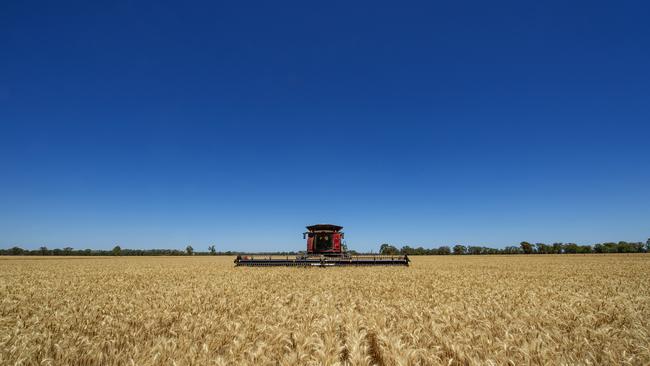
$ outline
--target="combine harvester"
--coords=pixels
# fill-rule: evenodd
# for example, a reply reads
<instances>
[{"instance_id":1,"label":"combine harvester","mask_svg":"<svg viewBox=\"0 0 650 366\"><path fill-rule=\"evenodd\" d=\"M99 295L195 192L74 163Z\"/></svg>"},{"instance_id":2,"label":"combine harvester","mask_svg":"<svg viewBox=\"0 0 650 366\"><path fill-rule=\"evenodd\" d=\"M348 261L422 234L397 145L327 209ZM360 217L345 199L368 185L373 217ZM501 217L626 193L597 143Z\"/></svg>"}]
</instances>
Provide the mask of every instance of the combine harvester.
<instances>
[{"instance_id":1,"label":"combine harvester","mask_svg":"<svg viewBox=\"0 0 650 366\"><path fill-rule=\"evenodd\" d=\"M374 266L379 265L402 266L408 266L410 261L407 255L351 255L343 251L341 241L344 237L341 226L326 224L319 224L306 227L308 231L303 234L303 239L307 238L307 253L304 255L293 257L254 256L237 256L234 262L236 266L355 266Z\"/></svg>"}]
</instances>

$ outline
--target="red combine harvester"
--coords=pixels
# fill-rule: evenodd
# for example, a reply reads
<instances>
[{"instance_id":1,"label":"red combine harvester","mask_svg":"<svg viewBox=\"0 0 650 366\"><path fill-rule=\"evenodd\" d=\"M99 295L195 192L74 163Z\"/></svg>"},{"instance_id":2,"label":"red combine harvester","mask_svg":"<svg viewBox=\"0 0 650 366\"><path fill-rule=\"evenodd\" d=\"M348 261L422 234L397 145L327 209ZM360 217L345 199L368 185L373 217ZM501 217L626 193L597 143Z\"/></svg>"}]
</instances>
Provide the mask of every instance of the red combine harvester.
<instances>
[{"instance_id":1,"label":"red combine harvester","mask_svg":"<svg viewBox=\"0 0 650 366\"><path fill-rule=\"evenodd\" d=\"M384 265L395 265L408 266L410 261L407 255L402 255L389 256L383 255L351 255L343 251L342 240L345 237L341 226L326 224L316 224L318 225L307 226L307 232L303 233L303 239L307 239L307 254L295 257L251 256L237 256L235 263L236 266L361 266Z\"/></svg>"}]
</instances>

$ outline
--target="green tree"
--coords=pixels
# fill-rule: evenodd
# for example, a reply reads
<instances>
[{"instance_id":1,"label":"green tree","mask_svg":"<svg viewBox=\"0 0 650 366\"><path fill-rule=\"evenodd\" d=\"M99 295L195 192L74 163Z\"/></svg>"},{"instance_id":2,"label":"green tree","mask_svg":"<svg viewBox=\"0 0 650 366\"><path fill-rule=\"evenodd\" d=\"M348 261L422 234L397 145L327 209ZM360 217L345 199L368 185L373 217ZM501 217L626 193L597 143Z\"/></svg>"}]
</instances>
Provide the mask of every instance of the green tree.
<instances>
[{"instance_id":1,"label":"green tree","mask_svg":"<svg viewBox=\"0 0 650 366\"><path fill-rule=\"evenodd\" d=\"M215 245L212 245L208 247L209 251L211 255L216 255L216 250Z\"/></svg>"},{"instance_id":2,"label":"green tree","mask_svg":"<svg viewBox=\"0 0 650 366\"><path fill-rule=\"evenodd\" d=\"M112 254L115 256L120 256L122 251L121 247L118 245L116 245L112 250Z\"/></svg>"},{"instance_id":3,"label":"green tree","mask_svg":"<svg viewBox=\"0 0 650 366\"><path fill-rule=\"evenodd\" d=\"M650 253L650 238L648 238L646 242L645 249L646 252Z\"/></svg>"},{"instance_id":4,"label":"green tree","mask_svg":"<svg viewBox=\"0 0 650 366\"><path fill-rule=\"evenodd\" d=\"M457 255L461 255L466 253L466 247L462 245L458 244L453 247L453 254Z\"/></svg>"},{"instance_id":5,"label":"green tree","mask_svg":"<svg viewBox=\"0 0 650 366\"><path fill-rule=\"evenodd\" d=\"M551 247L548 245L544 243L536 243L535 246L538 254L550 254L551 252Z\"/></svg>"},{"instance_id":6,"label":"green tree","mask_svg":"<svg viewBox=\"0 0 650 366\"><path fill-rule=\"evenodd\" d=\"M422 246L420 246L416 248L412 248L412 253L408 254L411 255L425 255L426 251Z\"/></svg>"},{"instance_id":7,"label":"green tree","mask_svg":"<svg viewBox=\"0 0 650 366\"><path fill-rule=\"evenodd\" d=\"M573 254L578 253L578 245L574 243L566 243L564 247L564 252L569 254Z\"/></svg>"},{"instance_id":8,"label":"green tree","mask_svg":"<svg viewBox=\"0 0 650 366\"><path fill-rule=\"evenodd\" d=\"M380 246L380 254L385 255L394 255L399 253L399 251L396 247L386 243L385 243Z\"/></svg>"},{"instance_id":9,"label":"green tree","mask_svg":"<svg viewBox=\"0 0 650 366\"><path fill-rule=\"evenodd\" d=\"M71 255L72 255L73 248L71 247L67 247L63 248L64 255L68 256Z\"/></svg>"},{"instance_id":10,"label":"green tree","mask_svg":"<svg viewBox=\"0 0 650 366\"><path fill-rule=\"evenodd\" d=\"M617 244L612 242L607 242L602 244L603 252L604 253L616 253L617 251Z\"/></svg>"},{"instance_id":11,"label":"green tree","mask_svg":"<svg viewBox=\"0 0 650 366\"><path fill-rule=\"evenodd\" d=\"M45 246L41 246L40 248L40 252L42 256L48 255L48 248Z\"/></svg>"},{"instance_id":12,"label":"green tree","mask_svg":"<svg viewBox=\"0 0 650 366\"><path fill-rule=\"evenodd\" d=\"M524 254L532 254L533 252L533 245L525 241L524 241L520 243L520 246Z\"/></svg>"},{"instance_id":13,"label":"green tree","mask_svg":"<svg viewBox=\"0 0 650 366\"><path fill-rule=\"evenodd\" d=\"M451 252L450 248L447 246L442 246L437 249L437 254L440 255L449 255Z\"/></svg>"},{"instance_id":14,"label":"green tree","mask_svg":"<svg viewBox=\"0 0 650 366\"><path fill-rule=\"evenodd\" d=\"M580 245L579 247L578 245L577 251L578 253L585 254L592 253L593 251L592 246L590 245Z\"/></svg>"},{"instance_id":15,"label":"green tree","mask_svg":"<svg viewBox=\"0 0 650 366\"><path fill-rule=\"evenodd\" d=\"M193 255L194 251L193 247L190 245L189 244L186 248L186 251L187 255Z\"/></svg>"}]
</instances>

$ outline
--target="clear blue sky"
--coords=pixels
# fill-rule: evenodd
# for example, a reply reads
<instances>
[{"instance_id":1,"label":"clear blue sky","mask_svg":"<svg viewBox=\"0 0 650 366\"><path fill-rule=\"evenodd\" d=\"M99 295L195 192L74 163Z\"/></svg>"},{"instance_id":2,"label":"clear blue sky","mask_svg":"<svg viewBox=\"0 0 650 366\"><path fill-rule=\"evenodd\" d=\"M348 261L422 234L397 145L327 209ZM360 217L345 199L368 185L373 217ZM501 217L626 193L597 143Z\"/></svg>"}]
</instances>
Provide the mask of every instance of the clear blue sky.
<instances>
[{"instance_id":1,"label":"clear blue sky","mask_svg":"<svg viewBox=\"0 0 650 366\"><path fill-rule=\"evenodd\" d=\"M644 241L650 234L650 6L646 1L376 2L211 2L119 1L40 2L3 1L0 7L0 246L99 248L184 248L187 243L202 251L214 242L220 250L298 250L305 247L301 234L307 224L326 222L344 225L349 247L360 250L377 249L380 243L428 247L460 243L501 247L527 241L592 243L613 240Z\"/></svg>"}]
</instances>

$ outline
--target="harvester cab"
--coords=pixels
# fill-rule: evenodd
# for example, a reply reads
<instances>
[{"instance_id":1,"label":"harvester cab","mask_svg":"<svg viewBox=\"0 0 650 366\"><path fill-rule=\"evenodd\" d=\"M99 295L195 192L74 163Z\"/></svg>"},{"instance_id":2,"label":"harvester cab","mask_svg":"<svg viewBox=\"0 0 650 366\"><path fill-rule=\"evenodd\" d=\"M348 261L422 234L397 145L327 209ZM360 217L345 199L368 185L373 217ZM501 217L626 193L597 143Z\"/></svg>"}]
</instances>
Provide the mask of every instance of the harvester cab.
<instances>
[{"instance_id":1,"label":"harvester cab","mask_svg":"<svg viewBox=\"0 0 650 366\"><path fill-rule=\"evenodd\" d=\"M286 256L282 257L276 257L267 255L245 256L238 255L234 261L236 266L371 266L375 265L408 266L410 261L406 255L351 255L344 251L342 241L344 238L343 227L330 224L318 224L305 227L307 231L303 233L303 237L307 242L307 249L306 254L293 257Z\"/></svg>"},{"instance_id":2,"label":"harvester cab","mask_svg":"<svg viewBox=\"0 0 650 366\"><path fill-rule=\"evenodd\" d=\"M307 232L303 233L303 239L307 238L307 255L343 256L342 244L342 240L344 237L344 233L340 231L342 228L341 226L326 224L319 224L317 225L307 226Z\"/></svg>"}]
</instances>

